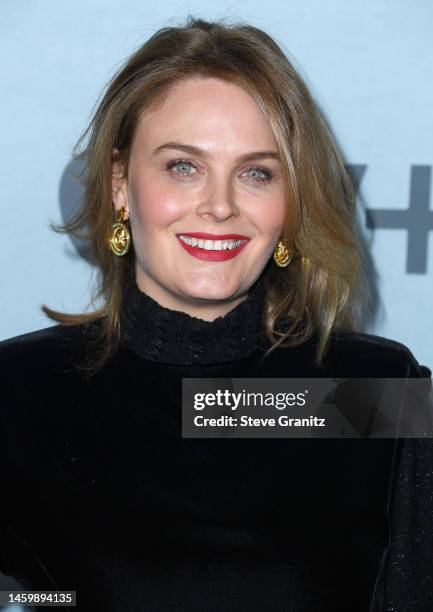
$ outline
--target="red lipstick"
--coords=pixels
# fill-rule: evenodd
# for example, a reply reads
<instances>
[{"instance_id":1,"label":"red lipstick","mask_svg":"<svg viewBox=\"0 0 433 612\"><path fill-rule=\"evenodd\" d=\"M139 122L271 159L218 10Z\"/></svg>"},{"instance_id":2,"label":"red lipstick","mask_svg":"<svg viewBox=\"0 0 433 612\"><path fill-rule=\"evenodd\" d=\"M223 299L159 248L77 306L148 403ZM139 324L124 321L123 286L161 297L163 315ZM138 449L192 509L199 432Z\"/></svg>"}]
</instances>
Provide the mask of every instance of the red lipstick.
<instances>
[{"instance_id":1,"label":"red lipstick","mask_svg":"<svg viewBox=\"0 0 433 612\"><path fill-rule=\"evenodd\" d=\"M199 239L220 240L234 239L239 240L250 240L247 236L236 234L226 234L220 235L208 233L196 232L190 233L178 233L177 236L181 235L189 237L195 237Z\"/></svg>"},{"instance_id":2,"label":"red lipstick","mask_svg":"<svg viewBox=\"0 0 433 612\"><path fill-rule=\"evenodd\" d=\"M194 232L190 233L177 234L177 237L182 247L190 254L198 259L210 261L224 261L233 258L239 254L250 240L248 237L236 234L226 234L220 235L205 233ZM205 240L242 240L243 242L237 247L233 249L217 250L208 250L195 246L191 246L185 243L179 236L183 236Z\"/></svg>"}]
</instances>

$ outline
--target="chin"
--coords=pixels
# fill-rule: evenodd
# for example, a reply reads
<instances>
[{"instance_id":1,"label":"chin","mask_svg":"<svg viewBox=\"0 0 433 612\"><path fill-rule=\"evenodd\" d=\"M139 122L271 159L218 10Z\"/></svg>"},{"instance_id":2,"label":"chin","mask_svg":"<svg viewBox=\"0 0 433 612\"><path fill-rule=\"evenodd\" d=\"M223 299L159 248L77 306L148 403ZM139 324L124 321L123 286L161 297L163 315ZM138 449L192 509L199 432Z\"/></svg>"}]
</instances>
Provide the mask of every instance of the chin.
<instances>
[{"instance_id":1,"label":"chin","mask_svg":"<svg viewBox=\"0 0 433 612\"><path fill-rule=\"evenodd\" d=\"M207 289L203 287L194 289L190 288L183 291L186 298L190 298L192 300L219 301L224 301L234 299L233 296L237 291L238 287L234 287L226 285L227 286L216 289L215 287Z\"/></svg>"}]
</instances>

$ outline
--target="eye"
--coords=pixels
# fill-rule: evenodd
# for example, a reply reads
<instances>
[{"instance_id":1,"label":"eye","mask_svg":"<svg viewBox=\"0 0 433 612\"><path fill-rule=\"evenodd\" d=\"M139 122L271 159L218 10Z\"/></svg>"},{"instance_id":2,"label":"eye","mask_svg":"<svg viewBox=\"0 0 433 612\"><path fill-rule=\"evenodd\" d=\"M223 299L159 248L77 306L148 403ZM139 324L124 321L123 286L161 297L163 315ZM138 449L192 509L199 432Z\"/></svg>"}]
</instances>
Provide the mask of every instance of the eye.
<instances>
[{"instance_id":1,"label":"eye","mask_svg":"<svg viewBox=\"0 0 433 612\"><path fill-rule=\"evenodd\" d=\"M245 170L246 173L249 173L249 177L255 181L261 183L269 183L272 179L272 172L266 169L259 167L250 167Z\"/></svg>"},{"instance_id":2,"label":"eye","mask_svg":"<svg viewBox=\"0 0 433 612\"><path fill-rule=\"evenodd\" d=\"M178 175L185 177L191 176L194 173L190 171L192 168L197 169L197 167L191 160L185 159L178 159L169 161L166 166L167 170L171 171Z\"/></svg>"},{"instance_id":3,"label":"eye","mask_svg":"<svg viewBox=\"0 0 433 612\"><path fill-rule=\"evenodd\" d=\"M174 174L183 178L191 177L194 174L193 169L198 170L197 165L192 160L186 159L177 159L167 162L166 169ZM258 183L268 183L272 180L273 176L271 171L261 167L253 166L246 169L244 172L249 174L249 178Z\"/></svg>"}]
</instances>

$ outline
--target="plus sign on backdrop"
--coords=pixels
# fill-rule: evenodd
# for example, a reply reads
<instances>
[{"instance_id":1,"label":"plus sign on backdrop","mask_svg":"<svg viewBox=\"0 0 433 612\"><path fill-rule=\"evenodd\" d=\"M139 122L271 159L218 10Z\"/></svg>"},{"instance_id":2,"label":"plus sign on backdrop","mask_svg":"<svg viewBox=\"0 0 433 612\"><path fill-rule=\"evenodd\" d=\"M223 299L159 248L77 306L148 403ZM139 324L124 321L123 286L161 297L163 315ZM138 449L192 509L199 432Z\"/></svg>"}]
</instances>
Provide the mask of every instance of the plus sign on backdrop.
<instances>
[{"instance_id":1,"label":"plus sign on backdrop","mask_svg":"<svg viewBox=\"0 0 433 612\"><path fill-rule=\"evenodd\" d=\"M144 0L131 0L123 5L111 0L80 0L58 3L42 0L28 3L4 0L0 3L2 93L0 101L2 121L1 173L2 257L0 339L54 324L40 312L41 303L66 312L80 312L87 306L94 276L86 259L69 237L51 232L48 221L61 222L79 196L79 189L68 173L72 148L84 128L102 88L126 57L158 28L177 23L189 14L209 19L228 18L244 20L269 32L283 47L305 79L333 131L358 189L359 229L366 246L368 272L373 290L370 311L364 322L364 331L405 342L422 364L433 366L432 308L433 304L433 213L432 209L433 119L433 35L433 5L432 1L336 0L305 2L289 0L250 1L209 3L197 1L155 3Z\"/></svg>"}]
</instances>

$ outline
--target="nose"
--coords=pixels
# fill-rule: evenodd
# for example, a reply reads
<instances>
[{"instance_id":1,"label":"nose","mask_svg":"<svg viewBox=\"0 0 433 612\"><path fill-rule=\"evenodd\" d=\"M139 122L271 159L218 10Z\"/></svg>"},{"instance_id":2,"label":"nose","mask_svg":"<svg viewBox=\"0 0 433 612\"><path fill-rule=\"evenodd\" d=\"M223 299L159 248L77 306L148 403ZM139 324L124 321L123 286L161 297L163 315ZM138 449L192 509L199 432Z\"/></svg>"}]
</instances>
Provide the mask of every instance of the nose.
<instances>
[{"instance_id":1,"label":"nose","mask_svg":"<svg viewBox=\"0 0 433 612\"><path fill-rule=\"evenodd\" d=\"M212 217L218 221L223 221L233 216L239 216L240 212L239 207L235 204L234 190L229 177L220 176L210 179L206 187L206 191L200 203L197 208L197 213L201 216L207 216Z\"/></svg>"}]
</instances>

